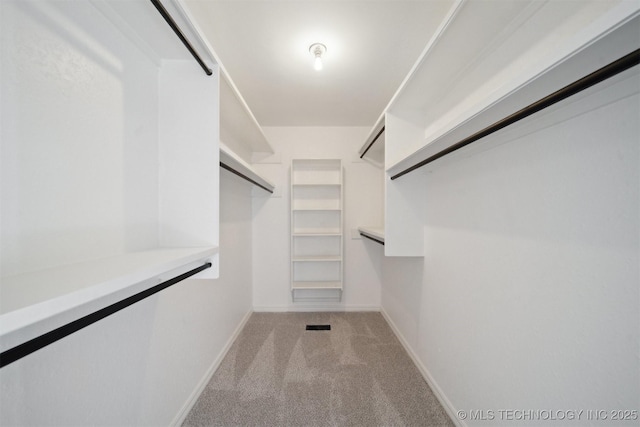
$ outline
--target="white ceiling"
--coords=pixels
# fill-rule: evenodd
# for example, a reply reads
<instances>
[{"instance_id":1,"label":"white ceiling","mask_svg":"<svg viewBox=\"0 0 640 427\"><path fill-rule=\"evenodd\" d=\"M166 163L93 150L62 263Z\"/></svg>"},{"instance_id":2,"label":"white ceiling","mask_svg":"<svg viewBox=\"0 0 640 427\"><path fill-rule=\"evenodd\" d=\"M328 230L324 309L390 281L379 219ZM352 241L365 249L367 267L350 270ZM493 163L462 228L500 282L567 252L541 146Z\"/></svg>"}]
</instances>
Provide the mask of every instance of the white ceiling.
<instances>
[{"instance_id":1,"label":"white ceiling","mask_svg":"<svg viewBox=\"0 0 640 427\"><path fill-rule=\"evenodd\" d=\"M234 0L186 0L186 5L233 81L262 126L372 126L406 76L452 4L454 0L361 0L357 1L341 0L266 0L256 1ZM314 41L327 45L323 71L313 70L313 59L308 49Z\"/></svg>"}]
</instances>

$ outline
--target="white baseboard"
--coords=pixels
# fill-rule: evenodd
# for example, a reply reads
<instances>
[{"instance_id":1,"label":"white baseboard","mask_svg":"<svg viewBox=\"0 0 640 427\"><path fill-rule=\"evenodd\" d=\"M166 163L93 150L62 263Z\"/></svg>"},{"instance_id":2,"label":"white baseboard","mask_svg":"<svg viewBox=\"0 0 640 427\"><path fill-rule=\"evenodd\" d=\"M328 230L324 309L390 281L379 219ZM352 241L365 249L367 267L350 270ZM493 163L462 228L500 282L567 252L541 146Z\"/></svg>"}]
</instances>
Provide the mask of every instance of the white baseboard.
<instances>
[{"instance_id":1,"label":"white baseboard","mask_svg":"<svg viewBox=\"0 0 640 427\"><path fill-rule=\"evenodd\" d=\"M391 318L381 306L380 312L390 326L392 330L415 364L418 368L427 383L434 393L434 394L449 416L454 424L459 427L467 427L467 423L457 417L457 411L433 378L428 370L423 364L395 324Z\"/></svg>"},{"instance_id":2,"label":"white baseboard","mask_svg":"<svg viewBox=\"0 0 640 427\"><path fill-rule=\"evenodd\" d=\"M226 355L234 342L242 330L252 314L252 310L249 310L243 318L218 355L208 369L178 413L176 415L170 424L170 426L180 426L184 421L199 397Z\"/></svg>"},{"instance_id":3,"label":"white baseboard","mask_svg":"<svg viewBox=\"0 0 640 427\"><path fill-rule=\"evenodd\" d=\"M318 304L320 303L306 304L295 303L297 305L277 306L253 306L253 312L372 312L380 312L380 306L352 305Z\"/></svg>"}]
</instances>

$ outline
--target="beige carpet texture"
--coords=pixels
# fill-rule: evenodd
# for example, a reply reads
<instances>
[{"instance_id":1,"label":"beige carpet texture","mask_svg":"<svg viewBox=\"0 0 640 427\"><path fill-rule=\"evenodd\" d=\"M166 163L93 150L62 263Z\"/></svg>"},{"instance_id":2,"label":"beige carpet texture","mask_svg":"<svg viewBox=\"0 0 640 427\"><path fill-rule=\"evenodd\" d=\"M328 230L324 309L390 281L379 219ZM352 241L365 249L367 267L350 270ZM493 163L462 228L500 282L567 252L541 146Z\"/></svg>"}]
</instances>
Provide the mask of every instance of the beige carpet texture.
<instances>
[{"instance_id":1,"label":"beige carpet texture","mask_svg":"<svg viewBox=\"0 0 640 427\"><path fill-rule=\"evenodd\" d=\"M253 313L247 323L187 417L182 426L454 426L414 364L380 313L372 312L360 313ZM306 325L330 325L331 330L306 330Z\"/></svg>"}]
</instances>

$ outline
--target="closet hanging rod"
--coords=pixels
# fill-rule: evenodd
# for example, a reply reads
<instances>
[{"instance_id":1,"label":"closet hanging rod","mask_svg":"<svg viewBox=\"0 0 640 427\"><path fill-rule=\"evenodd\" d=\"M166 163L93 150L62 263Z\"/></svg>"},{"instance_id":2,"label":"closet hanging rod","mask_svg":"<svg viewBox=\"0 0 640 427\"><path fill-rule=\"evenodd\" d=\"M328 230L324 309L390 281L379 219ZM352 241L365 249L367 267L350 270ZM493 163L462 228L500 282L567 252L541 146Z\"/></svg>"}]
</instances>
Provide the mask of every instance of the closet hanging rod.
<instances>
[{"instance_id":1,"label":"closet hanging rod","mask_svg":"<svg viewBox=\"0 0 640 427\"><path fill-rule=\"evenodd\" d=\"M269 192L270 193L274 193L274 191L262 185L254 180L222 162L220 162L220 166L224 169L225 169L244 179L257 186Z\"/></svg>"},{"instance_id":2,"label":"closet hanging rod","mask_svg":"<svg viewBox=\"0 0 640 427\"><path fill-rule=\"evenodd\" d=\"M485 128L416 164L390 177L393 180L402 176L455 151L529 116L548 107L618 74L634 66L640 64L640 49L636 50L605 66L558 90Z\"/></svg>"},{"instance_id":3,"label":"closet hanging rod","mask_svg":"<svg viewBox=\"0 0 640 427\"><path fill-rule=\"evenodd\" d=\"M360 156L361 160L364 157L367 152L373 145L385 130L385 126L384 125L381 129L373 139L372 142L371 142Z\"/></svg>"},{"instance_id":4,"label":"closet hanging rod","mask_svg":"<svg viewBox=\"0 0 640 427\"><path fill-rule=\"evenodd\" d=\"M178 37L189 51L205 72L209 76L213 74L212 70L207 66L181 30L175 21L159 0L150 0L155 7L162 16L167 23L173 30Z\"/></svg>"},{"instance_id":5,"label":"closet hanging rod","mask_svg":"<svg viewBox=\"0 0 640 427\"><path fill-rule=\"evenodd\" d=\"M377 239L364 233L360 232L360 234L361 236L371 240L382 245L385 245L384 241L380 240Z\"/></svg>"},{"instance_id":6,"label":"closet hanging rod","mask_svg":"<svg viewBox=\"0 0 640 427\"><path fill-rule=\"evenodd\" d=\"M187 272L117 302L46 333L0 353L0 368L8 365L38 350L113 314L169 287L213 266L208 262Z\"/></svg>"}]
</instances>

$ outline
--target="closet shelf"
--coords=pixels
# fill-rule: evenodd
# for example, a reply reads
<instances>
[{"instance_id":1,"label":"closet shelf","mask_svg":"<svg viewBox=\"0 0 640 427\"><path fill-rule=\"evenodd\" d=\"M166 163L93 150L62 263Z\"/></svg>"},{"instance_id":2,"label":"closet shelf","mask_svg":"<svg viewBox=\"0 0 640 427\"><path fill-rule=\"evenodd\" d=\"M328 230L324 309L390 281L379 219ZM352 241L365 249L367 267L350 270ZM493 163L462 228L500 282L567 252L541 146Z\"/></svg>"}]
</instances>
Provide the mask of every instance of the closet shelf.
<instances>
[{"instance_id":1,"label":"closet shelf","mask_svg":"<svg viewBox=\"0 0 640 427\"><path fill-rule=\"evenodd\" d=\"M339 183L305 183L301 184L295 183L294 182L293 187L339 187L342 185Z\"/></svg>"},{"instance_id":2,"label":"closet shelf","mask_svg":"<svg viewBox=\"0 0 640 427\"><path fill-rule=\"evenodd\" d=\"M255 171L252 167L229 148L224 143L220 142L220 164L227 169L263 189L271 193L273 193L275 186L270 182Z\"/></svg>"},{"instance_id":3,"label":"closet shelf","mask_svg":"<svg viewBox=\"0 0 640 427\"><path fill-rule=\"evenodd\" d=\"M223 65L221 65L221 71L222 77L220 87L220 140L234 149L238 153L244 154L243 158L251 162L255 161L254 156L267 155L275 153L261 127L231 78L225 70ZM213 56L217 58L214 51Z\"/></svg>"},{"instance_id":4,"label":"closet shelf","mask_svg":"<svg viewBox=\"0 0 640 427\"><path fill-rule=\"evenodd\" d=\"M640 24L640 7L637 3L623 2L597 9L589 6L587 1L570 9L557 2L497 2L488 6L482 2L455 0L409 73L384 109L360 150L363 160L372 161L373 150L382 149L378 164L384 164L385 240L368 233L363 235L385 243L385 256L424 256L424 219L425 205L424 174L409 173L482 137L488 129L499 130L530 105L532 113L546 102L539 101L541 96L547 96L637 49L637 29ZM493 140L502 137L507 141L509 129ZM577 96L566 103L575 102L581 98ZM554 110L538 113L538 118Z\"/></svg>"},{"instance_id":5,"label":"closet shelf","mask_svg":"<svg viewBox=\"0 0 640 427\"><path fill-rule=\"evenodd\" d=\"M340 211L343 209L337 208L294 208L293 211L309 211L313 212L313 211L317 212L336 211Z\"/></svg>"},{"instance_id":6,"label":"closet shelf","mask_svg":"<svg viewBox=\"0 0 640 427\"><path fill-rule=\"evenodd\" d=\"M294 232L296 233L292 233L293 237L340 237L343 235L339 232Z\"/></svg>"},{"instance_id":7,"label":"closet shelf","mask_svg":"<svg viewBox=\"0 0 640 427\"><path fill-rule=\"evenodd\" d=\"M367 238L375 241L384 245L385 237L384 228L378 227L358 227L358 230L361 235Z\"/></svg>"},{"instance_id":8,"label":"closet shelf","mask_svg":"<svg viewBox=\"0 0 640 427\"><path fill-rule=\"evenodd\" d=\"M156 5L156 1L129 1L107 0L91 0L91 5L98 9L114 26L151 60L159 66L163 60L191 60L195 58L182 41L177 37L174 28L166 20ZM160 2L163 7L186 38L200 58L202 69L208 68L217 63L201 33L189 16L184 8L181 0L169 0Z\"/></svg>"},{"instance_id":9,"label":"closet shelf","mask_svg":"<svg viewBox=\"0 0 640 427\"><path fill-rule=\"evenodd\" d=\"M339 262L342 260L340 256L332 256L317 255L313 256L297 256L292 258L292 262Z\"/></svg>"},{"instance_id":10,"label":"closet shelf","mask_svg":"<svg viewBox=\"0 0 640 427\"><path fill-rule=\"evenodd\" d=\"M439 103L430 102L430 98L423 95L437 92L433 82L443 80L435 77L436 72L430 62L443 42L462 30L467 31L484 14L491 15L495 12L478 3L462 2L428 47L387 108L387 128L392 117L395 135L402 135L401 139L390 141L387 153L386 172L394 179L406 173L411 168L440 153L455 147L456 143L476 133L530 105L538 102L541 97L551 94L637 49L637 28L640 22L640 7L636 4L621 4L598 16L593 18L573 36L557 37L555 47L542 52L538 47L539 37L529 34L521 52L513 52L507 67L497 68L484 86L469 89L464 98L443 100L442 105L454 105L447 111L438 110ZM539 13L527 15L527 25L537 23L539 34L558 32L557 22L543 18L555 15L556 5L550 3L541 9ZM525 37L520 30L524 27L512 24L523 16L512 17L510 30L514 36ZM492 55L504 55L497 50L483 53L488 59ZM464 58L472 58L479 53L459 54ZM455 69L454 64L440 64L446 68ZM521 56L528 49L534 53ZM579 11L588 17L589 11ZM472 71L481 72L472 66Z\"/></svg>"},{"instance_id":11,"label":"closet shelf","mask_svg":"<svg viewBox=\"0 0 640 427\"><path fill-rule=\"evenodd\" d=\"M340 301L342 296L343 282L343 215L340 207L344 205L343 196L343 173L341 159L293 159L291 165L291 187L290 191L291 221L291 288L293 301Z\"/></svg>"},{"instance_id":12,"label":"closet shelf","mask_svg":"<svg viewBox=\"0 0 640 427\"><path fill-rule=\"evenodd\" d=\"M383 168L385 157L385 115L384 111L371 130L365 142L359 151L359 157L368 161L377 167Z\"/></svg>"},{"instance_id":13,"label":"closet shelf","mask_svg":"<svg viewBox=\"0 0 640 427\"><path fill-rule=\"evenodd\" d=\"M329 289L342 290L342 283L338 281L296 281L292 283L292 290L310 289L314 289L321 290Z\"/></svg>"},{"instance_id":14,"label":"closet shelf","mask_svg":"<svg viewBox=\"0 0 640 427\"><path fill-rule=\"evenodd\" d=\"M218 254L218 247L200 247L196 248L165 248L136 252L11 276L3 277L0 286L2 297L0 304L0 350L3 351L109 305L208 262Z\"/></svg>"}]
</instances>

